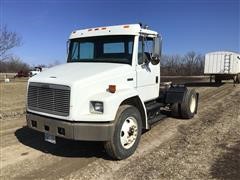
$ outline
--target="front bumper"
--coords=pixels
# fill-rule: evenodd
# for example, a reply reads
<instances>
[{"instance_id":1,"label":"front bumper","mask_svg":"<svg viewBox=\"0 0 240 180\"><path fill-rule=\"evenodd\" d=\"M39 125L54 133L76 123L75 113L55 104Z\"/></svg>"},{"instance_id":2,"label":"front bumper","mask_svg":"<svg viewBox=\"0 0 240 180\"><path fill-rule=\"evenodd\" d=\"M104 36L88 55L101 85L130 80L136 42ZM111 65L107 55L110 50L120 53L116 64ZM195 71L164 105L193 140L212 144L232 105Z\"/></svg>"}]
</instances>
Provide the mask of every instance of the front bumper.
<instances>
[{"instance_id":1,"label":"front bumper","mask_svg":"<svg viewBox=\"0 0 240 180\"><path fill-rule=\"evenodd\" d=\"M76 140L97 141L106 141L110 140L110 138L114 130L114 122L102 122L98 123L94 122L82 122L78 121L74 122L69 122L58 119L53 118L34 114L27 112L26 118L28 127L41 132L47 132L53 135L64 138Z\"/></svg>"}]
</instances>

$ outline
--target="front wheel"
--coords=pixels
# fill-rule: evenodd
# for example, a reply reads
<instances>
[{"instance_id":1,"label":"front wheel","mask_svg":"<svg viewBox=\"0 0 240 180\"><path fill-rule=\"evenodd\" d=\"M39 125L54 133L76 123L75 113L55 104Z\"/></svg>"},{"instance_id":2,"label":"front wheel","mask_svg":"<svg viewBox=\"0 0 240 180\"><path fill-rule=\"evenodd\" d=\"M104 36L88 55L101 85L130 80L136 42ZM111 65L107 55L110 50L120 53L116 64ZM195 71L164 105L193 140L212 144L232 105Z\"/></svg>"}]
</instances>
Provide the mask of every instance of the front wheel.
<instances>
[{"instance_id":1,"label":"front wheel","mask_svg":"<svg viewBox=\"0 0 240 180\"><path fill-rule=\"evenodd\" d=\"M124 159L132 155L135 151L139 143L141 135L142 129L142 123L141 116L139 111L136 107L129 105L124 105L119 107L119 109L115 119L116 123L115 125L115 129L110 141L105 142L104 146L106 151L108 155L115 159L119 160Z\"/></svg>"}]
</instances>

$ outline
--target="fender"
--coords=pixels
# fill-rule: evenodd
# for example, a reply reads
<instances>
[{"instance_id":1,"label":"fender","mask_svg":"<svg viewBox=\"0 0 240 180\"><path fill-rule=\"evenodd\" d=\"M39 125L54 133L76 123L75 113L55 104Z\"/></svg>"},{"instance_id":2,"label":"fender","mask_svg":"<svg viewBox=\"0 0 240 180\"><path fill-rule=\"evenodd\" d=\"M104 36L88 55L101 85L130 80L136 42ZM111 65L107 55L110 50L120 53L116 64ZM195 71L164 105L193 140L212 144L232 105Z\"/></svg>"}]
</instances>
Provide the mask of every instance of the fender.
<instances>
[{"instance_id":1,"label":"fender","mask_svg":"<svg viewBox=\"0 0 240 180\"><path fill-rule=\"evenodd\" d=\"M185 92L186 94L187 88L184 86L178 86L174 87L171 87L165 91L165 94L164 103L167 104L177 103L175 102L180 103L181 103L183 99Z\"/></svg>"},{"instance_id":2,"label":"fender","mask_svg":"<svg viewBox=\"0 0 240 180\"><path fill-rule=\"evenodd\" d=\"M123 101L124 101L130 98L138 96L141 101L142 106L143 106L145 116L146 118L147 116L145 106L140 97L139 96L138 92L134 89L119 89L121 90L117 90L115 93L105 92L96 94L90 98L92 102L93 101L102 101L104 104L104 112L103 114L89 114L88 117L89 118L93 121L95 120L89 117L91 116L94 117L98 116L97 122L98 121L112 121L114 120L119 107ZM145 121L147 121L147 120L145 117Z\"/></svg>"}]
</instances>

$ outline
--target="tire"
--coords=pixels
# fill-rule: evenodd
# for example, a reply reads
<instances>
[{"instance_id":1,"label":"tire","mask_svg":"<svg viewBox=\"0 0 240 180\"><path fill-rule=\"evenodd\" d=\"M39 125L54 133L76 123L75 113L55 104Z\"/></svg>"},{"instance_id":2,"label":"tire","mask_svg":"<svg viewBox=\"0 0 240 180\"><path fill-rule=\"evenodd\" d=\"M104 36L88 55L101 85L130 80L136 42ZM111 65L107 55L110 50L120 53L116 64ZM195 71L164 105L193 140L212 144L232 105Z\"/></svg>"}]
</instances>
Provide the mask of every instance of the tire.
<instances>
[{"instance_id":1,"label":"tire","mask_svg":"<svg viewBox=\"0 0 240 180\"><path fill-rule=\"evenodd\" d=\"M240 84L240 74L237 74L237 83Z\"/></svg>"},{"instance_id":2,"label":"tire","mask_svg":"<svg viewBox=\"0 0 240 180\"><path fill-rule=\"evenodd\" d=\"M110 141L105 142L104 146L107 153L110 157L114 159L119 160L125 159L130 156L134 153L139 143L142 131L142 121L141 116L139 111L136 107L129 105L122 105L124 106L120 106L115 119L115 128L111 138ZM130 136L131 138L128 137Z\"/></svg>"},{"instance_id":3,"label":"tire","mask_svg":"<svg viewBox=\"0 0 240 180\"><path fill-rule=\"evenodd\" d=\"M215 83L222 83L222 80L217 76L215 76Z\"/></svg>"},{"instance_id":4,"label":"tire","mask_svg":"<svg viewBox=\"0 0 240 180\"><path fill-rule=\"evenodd\" d=\"M180 113L181 108L181 104L179 103L175 103L171 105L171 116L177 118L181 118L181 111Z\"/></svg>"},{"instance_id":5,"label":"tire","mask_svg":"<svg viewBox=\"0 0 240 180\"><path fill-rule=\"evenodd\" d=\"M212 75L210 75L210 83L212 83Z\"/></svg>"},{"instance_id":6,"label":"tire","mask_svg":"<svg viewBox=\"0 0 240 180\"><path fill-rule=\"evenodd\" d=\"M187 89L187 90L184 95L183 100L181 104L181 117L184 119L191 119L195 114L197 110L197 100L198 102L197 97L198 99L196 91L193 89Z\"/></svg>"}]
</instances>

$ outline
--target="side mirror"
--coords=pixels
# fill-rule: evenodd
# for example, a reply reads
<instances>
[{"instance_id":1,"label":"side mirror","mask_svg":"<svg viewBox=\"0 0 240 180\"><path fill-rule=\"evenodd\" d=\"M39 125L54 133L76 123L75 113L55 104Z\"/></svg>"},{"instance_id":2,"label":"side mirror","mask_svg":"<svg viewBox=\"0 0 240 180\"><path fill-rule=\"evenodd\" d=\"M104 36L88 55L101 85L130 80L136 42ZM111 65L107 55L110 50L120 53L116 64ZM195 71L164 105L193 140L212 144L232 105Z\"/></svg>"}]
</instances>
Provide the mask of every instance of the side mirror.
<instances>
[{"instance_id":1,"label":"side mirror","mask_svg":"<svg viewBox=\"0 0 240 180\"><path fill-rule=\"evenodd\" d=\"M153 54L151 59L151 63L154 65L157 65L160 61L161 54L162 48L162 40L161 36L159 36L155 38L154 41L154 45Z\"/></svg>"},{"instance_id":2,"label":"side mirror","mask_svg":"<svg viewBox=\"0 0 240 180\"><path fill-rule=\"evenodd\" d=\"M150 61L151 61L152 64L155 65L159 64L160 60L160 58L158 54L153 54L153 55Z\"/></svg>"}]
</instances>

